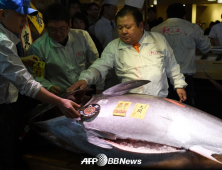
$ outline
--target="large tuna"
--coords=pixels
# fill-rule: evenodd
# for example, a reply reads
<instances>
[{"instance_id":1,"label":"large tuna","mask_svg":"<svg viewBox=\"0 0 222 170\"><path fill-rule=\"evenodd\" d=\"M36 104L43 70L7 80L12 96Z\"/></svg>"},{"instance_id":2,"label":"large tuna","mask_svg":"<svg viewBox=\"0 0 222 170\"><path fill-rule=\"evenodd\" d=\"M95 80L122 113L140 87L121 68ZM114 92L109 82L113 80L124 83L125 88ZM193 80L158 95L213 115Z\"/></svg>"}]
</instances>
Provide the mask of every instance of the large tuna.
<instances>
[{"instance_id":1,"label":"large tuna","mask_svg":"<svg viewBox=\"0 0 222 170\"><path fill-rule=\"evenodd\" d=\"M84 152L94 156L103 153L109 158L142 159L141 163L133 166L149 166L163 164L168 161L180 162L186 160L194 160L193 155L194 152L219 163L221 163L211 155L216 154L222 154L222 120L206 113L195 108L173 100L153 96L138 94L125 94L130 90L150 82L143 80L131 81L122 83L111 88L98 95L93 96L89 101L82 103L82 107L79 111L85 116L81 119L70 119L63 116L36 123L37 126L45 130L42 135L56 144L74 152ZM53 106L47 105L36 108L32 113L32 118L42 113ZM81 103L80 97L88 90L78 90L72 93L78 103Z\"/></svg>"}]
</instances>

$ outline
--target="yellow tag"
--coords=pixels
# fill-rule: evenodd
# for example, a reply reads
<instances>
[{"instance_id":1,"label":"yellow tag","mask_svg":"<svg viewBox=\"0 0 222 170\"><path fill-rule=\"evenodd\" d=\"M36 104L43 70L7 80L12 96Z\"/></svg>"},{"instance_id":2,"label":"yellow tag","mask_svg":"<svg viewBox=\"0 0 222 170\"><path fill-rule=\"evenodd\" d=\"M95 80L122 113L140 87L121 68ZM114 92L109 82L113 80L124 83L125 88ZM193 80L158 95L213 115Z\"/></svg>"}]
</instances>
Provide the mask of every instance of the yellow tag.
<instances>
[{"instance_id":1,"label":"yellow tag","mask_svg":"<svg viewBox=\"0 0 222 170\"><path fill-rule=\"evenodd\" d=\"M45 62L38 61L37 63L33 65L33 75L34 77L38 77L43 78L44 74L45 64Z\"/></svg>"},{"instance_id":2,"label":"yellow tag","mask_svg":"<svg viewBox=\"0 0 222 170\"><path fill-rule=\"evenodd\" d=\"M132 112L130 117L134 118L143 119L144 119L147 111L149 107L149 105L137 103L136 104L134 107L133 112Z\"/></svg>"},{"instance_id":3,"label":"yellow tag","mask_svg":"<svg viewBox=\"0 0 222 170\"><path fill-rule=\"evenodd\" d=\"M113 112L113 115L116 116L121 116L125 117L127 111L132 102L127 102L119 101Z\"/></svg>"}]
</instances>

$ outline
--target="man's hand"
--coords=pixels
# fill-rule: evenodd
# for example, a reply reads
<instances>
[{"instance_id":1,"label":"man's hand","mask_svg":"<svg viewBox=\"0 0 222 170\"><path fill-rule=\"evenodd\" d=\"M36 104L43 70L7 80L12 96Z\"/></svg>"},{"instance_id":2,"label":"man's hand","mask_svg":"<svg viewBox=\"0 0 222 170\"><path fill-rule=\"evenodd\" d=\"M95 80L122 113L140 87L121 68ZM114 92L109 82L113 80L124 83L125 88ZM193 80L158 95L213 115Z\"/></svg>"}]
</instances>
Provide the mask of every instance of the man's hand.
<instances>
[{"instance_id":1,"label":"man's hand","mask_svg":"<svg viewBox=\"0 0 222 170\"><path fill-rule=\"evenodd\" d=\"M67 91L68 93L73 91L79 88L82 89L86 88L87 86L87 82L85 80L81 80L75 83L67 89Z\"/></svg>"},{"instance_id":2,"label":"man's hand","mask_svg":"<svg viewBox=\"0 0 222 170\"><path fill-rule=\"evenodd\" d=\"M75 107L79 108L81 106L72 101L67 99L63 99L61 100L62 102L60 106L58 106L59 108L62 112L67 118L76 118L80 117L80 114L73 108Z\"/></svg>"},{"instance_id":3,"label":"man's hand","mask_svg":"<svg viewBox=\"0 0 222 170\"><path fill-rule=\"evenodd\" d=\"M187 98L186 92L184 88L177 88L176 90L178 95L180 99L180 102L182 102L186 100Z\"/></svg>"},{"instance_id":4,"label":"man's hand","mask_svg":"<svg viewBox=\"0 0 222 170\"><path fill-rule=\"evenodd\" d=\"M61 90L60 87L56 86L51 86L53 87L50 87L49 91L54 94L58 95L61 94Z\"/></svg>"},{"instance_id":5,"label":"man's hand","mask_svg":"<svg viewBox=\"0 0 222 170\"><path fill-rule=\"evenodd\" d=\"M21 57L21 59L24 65L27 66L32 66L39 61L39 58L37 56L33 55L25 57Z\"/></svg>"}]
</instances>

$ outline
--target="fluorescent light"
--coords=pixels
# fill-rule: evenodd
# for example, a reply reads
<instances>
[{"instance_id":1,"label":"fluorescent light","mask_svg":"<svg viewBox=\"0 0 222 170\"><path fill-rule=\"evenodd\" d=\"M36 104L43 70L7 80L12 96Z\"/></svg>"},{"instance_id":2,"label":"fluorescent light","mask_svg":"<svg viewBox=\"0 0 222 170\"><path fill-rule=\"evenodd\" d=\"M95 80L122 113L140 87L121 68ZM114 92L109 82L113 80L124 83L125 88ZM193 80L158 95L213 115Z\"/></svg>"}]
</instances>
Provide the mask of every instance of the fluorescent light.
<instances>
[{"instance_id":1,"label":"fluorescent light","mask_svg":"<svg viewBox=\"0 0 222 170\"><path fill-rule=\"evenodd\" d=\"M210 1L217 1L215 0L207 0Z\"/></svg>"},{"instance_id":2,"label":"fluorescent light","mask_svg":"<svg viewBox=\"0 0 222 170\"><path fill-rule=\"evenodd\" d=\"M157 5L157 0L154 0L154 5Z\"/></svg>"},{"instance_id":3,"label":"fluorescent light","mask_svg":"<svg viewBox=\"0 0 222 170\"><path fill-rule=\"evenodd\" d=\"M182 5L185 6L185 4Z\"/></svg>"},{"instance_id":4,"label":"fluorescent light","mask_svg":"<svg viewBox=\"0 0 222 170\"><path fill-rule=\"evenodd\" d=\"M217 0L217 3L222 3L222 0Z\"/></svg>"}]
</instances>

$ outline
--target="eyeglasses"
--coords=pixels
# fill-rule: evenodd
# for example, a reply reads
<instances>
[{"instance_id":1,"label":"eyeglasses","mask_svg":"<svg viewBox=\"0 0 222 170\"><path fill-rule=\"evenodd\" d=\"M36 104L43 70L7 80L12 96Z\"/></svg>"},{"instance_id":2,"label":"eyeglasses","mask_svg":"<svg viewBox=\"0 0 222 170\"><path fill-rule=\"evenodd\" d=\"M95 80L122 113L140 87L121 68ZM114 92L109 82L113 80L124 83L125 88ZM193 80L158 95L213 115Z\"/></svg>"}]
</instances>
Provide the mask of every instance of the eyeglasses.
<instances>
[{"instance_id":1,"label":"eyeglasses","mask_svg":"<svg viewBox=\"0 0 222 170\"><path fill-rule=\"evenodd\" d=\"M99 10L97 9L89 9L96 12L99 12Z\"/></svg>"},{"instance_id":2,"label":"eyeglasses","mask_svg":"<svg viewBox=\"0 0 222 170\"><path fill-rule=\"evenodd\" d=\"M58 32L63 33L67 31L69 27L69 26L66 27L64 26L58 29L53 28L49 28L47 29L49 33L54 34L58 31Z\"/></svg>"}]
</instances>

